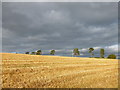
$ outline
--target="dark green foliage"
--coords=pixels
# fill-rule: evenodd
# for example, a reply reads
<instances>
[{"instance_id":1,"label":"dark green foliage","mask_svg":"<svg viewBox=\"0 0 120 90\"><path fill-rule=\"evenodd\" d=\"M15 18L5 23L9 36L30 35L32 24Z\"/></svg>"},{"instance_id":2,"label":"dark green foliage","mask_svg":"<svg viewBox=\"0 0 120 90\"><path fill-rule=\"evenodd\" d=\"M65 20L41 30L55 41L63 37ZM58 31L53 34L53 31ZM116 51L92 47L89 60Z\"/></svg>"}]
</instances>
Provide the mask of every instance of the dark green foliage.
<instances>
[{"instance_id":1,"label":"dark green foliage","mask_svg":"<svg viewBox=\"0 0 120 90\"><path fill-rule=\"evenodd\" d=\"M116 59L116 55L114 54L110 54L110 56L109 54L107 58L112 59Z\"/></svg>"},{"instance_id":2,"label":"dark green foliage","mask_svg":"<svg viewBox=\"0 0 120 90\"><path fill-rule=\"evenodd\" d=\"M54 55L55 54L55 50L51 50L50 55Z\"/></svg>"},{"instance_id":3,"label":"dark green foliage","mask_svg":"<svg viewBox=\"0 0 120 90\"><path fill-rule=\"evenodd\" d=\"M39 49L36 53L36 55L41 55L42 53L41 49L40 51Z\"/></svg>"},{"instance_id":4,"label":"dark green foliage","mask_svg":"<svg viewBox=\"0 0 120 90\"><path fill-rule=\"evenodd\" d=\"M94 57L97 58L101 58L99 57Z\"/></svg>"},{"instance_id":5,"label":"dark green foliage","mask_svg":"<svg viewBox=\"0 0 120 90\"><path fill-rule=\"evenodd\" d=\"M92 58L94 56L94 52L93 54L94 48L89 48L89 52Z\"/></svg>"},{"instance_id":6,"label":"dark green foliage","mask_svg":"<svg viewBox=\"0 0 120 90\"><path fill-rule=\"evenodd\" d=\"M89 53L93 52L94 50L94 48L89 48Z\"/></svg>"},{"instance_id":7,"label":"dark green foliage","mask_svg":"<svg viewBox=\"0 0 120 90\"><path fill-rule=\"evenodd\" d=\"M75 48L73 51L74 55L80 55L80 53L78 49L79 48Z\"/></svg>"},{"instance_id":8,"label":"dark green foliage","mask_svg":"<svg viewBox=\"0 0 120 90\"><path fill-rule=\"evenodd\" d=\"M32 55L35 55L37 53L35 52L31 52Z\"/></svg>"},{"instance_id":9,"label":"dark green foliage","mask_svg":"<svg viewBox=\"0 0 120 90\"><path fill-rule=\"evenodd\" d=\"M25 52L25 54L29 54L29 52Z\"/></svg>"},{"instance_id":10,"label":"dark green foliage","mask_svg":"<svg viewBox=\"0 0 120 90\"><path fill-rule=\"evenodd\" d=\"M104 49L100 49L100 57L103 58L104 58Z\"/></svg>"}]
</instances>

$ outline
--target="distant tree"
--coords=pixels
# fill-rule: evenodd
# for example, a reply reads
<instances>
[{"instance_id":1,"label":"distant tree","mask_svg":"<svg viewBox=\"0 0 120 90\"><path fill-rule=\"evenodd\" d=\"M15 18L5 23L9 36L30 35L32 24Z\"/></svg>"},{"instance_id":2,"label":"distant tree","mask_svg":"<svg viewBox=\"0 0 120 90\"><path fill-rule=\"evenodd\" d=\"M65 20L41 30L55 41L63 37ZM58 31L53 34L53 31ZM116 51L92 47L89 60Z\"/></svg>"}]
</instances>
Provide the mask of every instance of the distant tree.
<instances>
[{"instance_id":1,"label":"distant tree","mask_svg":"<svg viewBox=\"0 0 120 90\"><path fill-rule=\"evenodd\" d=\"M104 49L100 49L100 57L103 58L104 58Z\"/></svg>"},{"instance_id":2,"label":"distant tree","mask_svg":"<svg viewBox=\"0 0 120 90\"><path fill-rule=\"evenodd\" d=\"M54 55L55 54L55 50L51 50L50 55Z\"/></svg>"},{"instance_id":3,"label":"distant tree","mask_svg":"<svg viewBox=\"0 0 120 90\"><path fill-rule=\"evenodd\" d=\"M41 55L42 53L41 49L40 51L39 49L36 53L36 55Z\"/></svg>"},{"instance_id":4,"label":"distant tree","mask_svg":"<svg viewBox=\"0 0 120 90\"><path fill-rule=\"evenodd\" d=\"M93 54L94 48L89 48L89 52L92 58L94 56L94 52Z\"/></svg>"},{"instance_id":5,"label":"distant tree","mask_svg":"<svg viewBox=\"0 0 120 90\"><path fill-rule=\"evenodd\" d=\"M37 53L35 52L31 52L32 55L35 55Z\"/></svg>"},{"instance_id":6,"label":"distant tree","mask_svg":"<svg viewBox=\"0 0 120 90\"><path fill-rule=\"evenodd\" d=\"M116 59L116 55L114 54L110 54L110 56L109 54L107 58L112 59Z\"/></svg>"},{"instance_id":7,"label":"distant tree","mask_svg":"<svg viewBox=\"0 0 120 90\"><path fill-rule=\"evenodd\" d=\"M78 49L79 48L75 48L73 51L73 52L75 56L80 55L80 53Z\"/></svg>"},{"instance_id":8,"label":"distant tree","mask_svg":"<svg viewBox=\"0 0 120 90\"><path fill-rule=\"evenodd\" d=\"M29 52L25 52L25 54L29 54Z\"/></svg>"}]
</instances>

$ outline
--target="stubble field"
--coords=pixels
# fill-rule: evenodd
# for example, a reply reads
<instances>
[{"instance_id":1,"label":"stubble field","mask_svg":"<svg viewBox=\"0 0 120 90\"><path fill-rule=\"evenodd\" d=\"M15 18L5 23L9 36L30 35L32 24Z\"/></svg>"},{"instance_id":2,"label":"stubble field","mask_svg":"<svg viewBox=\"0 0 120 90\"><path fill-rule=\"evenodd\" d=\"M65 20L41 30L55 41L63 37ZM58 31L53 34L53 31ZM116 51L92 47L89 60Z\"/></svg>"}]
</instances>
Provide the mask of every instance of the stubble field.
<instances>
[{"instance_id":1,"label":"stubble field","mask_svg":"<svg viewBox=\"0 0 120 90\"><path fill-rule=\"evenodd\" d=\"M104 59L88 58L70 57L50 56L46 56L19 54L2 53L2 87L5 88L118 88L118 60L114 59Z\"/></svg>"}]
</instances>

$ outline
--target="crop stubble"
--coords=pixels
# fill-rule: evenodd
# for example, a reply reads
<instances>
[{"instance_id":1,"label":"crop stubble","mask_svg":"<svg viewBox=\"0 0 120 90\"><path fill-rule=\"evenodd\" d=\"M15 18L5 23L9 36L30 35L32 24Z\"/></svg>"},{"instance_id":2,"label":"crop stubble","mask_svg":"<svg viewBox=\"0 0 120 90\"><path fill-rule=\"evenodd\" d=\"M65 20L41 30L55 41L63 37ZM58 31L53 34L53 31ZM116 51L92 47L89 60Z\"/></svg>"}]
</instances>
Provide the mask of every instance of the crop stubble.
<instances>
[{"instance_id":1,"label":"crop stubble","mask_svg":"<svg viewBox=\"0 0 120 90\"><path fill-rule=\"evenodd\" d=\"M118 60L112 59L106 59L86 58L70 57L50 56L44 56L20 54L15 54L3 53L2 56L2 87L5 88L117 88L118 86Z\"/></svg>"}]
</instances>

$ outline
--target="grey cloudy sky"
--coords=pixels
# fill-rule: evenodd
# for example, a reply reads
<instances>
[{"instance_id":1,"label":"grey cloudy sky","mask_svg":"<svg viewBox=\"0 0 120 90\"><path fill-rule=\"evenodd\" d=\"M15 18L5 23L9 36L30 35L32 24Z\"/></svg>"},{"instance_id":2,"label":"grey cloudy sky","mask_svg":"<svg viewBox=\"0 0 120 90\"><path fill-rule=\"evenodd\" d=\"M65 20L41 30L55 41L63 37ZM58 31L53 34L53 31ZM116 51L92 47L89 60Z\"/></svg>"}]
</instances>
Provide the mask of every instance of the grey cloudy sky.
<instances>
[{"instance_id":1,"label":"grey cloudy sky","mask_svg":"<svg viewBox=\"0 0 120 90\"><path fill-rule=\"evenodd\" d=\"M3 31L2 36L3 44L2 42L3 48L3 52L19 52L34 51L40 49L44 51L46 54L49 50L54 49L57 51L57 54L63 54L63 51L65 54L69 54L72 52L73 48L80 48L78 49L84 48L80 51L87 52L87 48L94 47L96 51L94 52L99 53L99 48L105 48L107 54L108 53L117 53L118 51L118 3L116 2L99 2L95 3L91 2L55 2L57 3L52 2L48 3L49 2L35 2L37 3L31 2L10 2L3 2L2 7L2 25L3 23L2 29Z\"/></svg>"}]
</instances>

